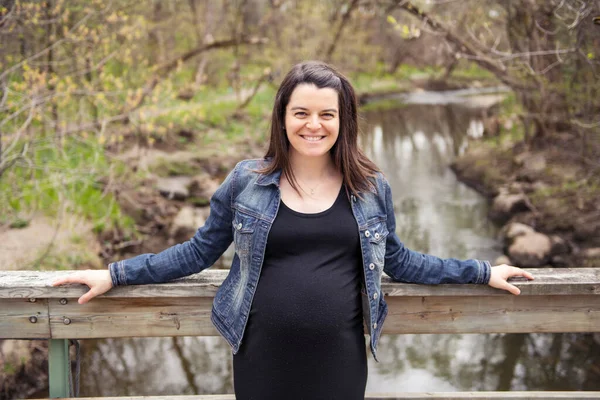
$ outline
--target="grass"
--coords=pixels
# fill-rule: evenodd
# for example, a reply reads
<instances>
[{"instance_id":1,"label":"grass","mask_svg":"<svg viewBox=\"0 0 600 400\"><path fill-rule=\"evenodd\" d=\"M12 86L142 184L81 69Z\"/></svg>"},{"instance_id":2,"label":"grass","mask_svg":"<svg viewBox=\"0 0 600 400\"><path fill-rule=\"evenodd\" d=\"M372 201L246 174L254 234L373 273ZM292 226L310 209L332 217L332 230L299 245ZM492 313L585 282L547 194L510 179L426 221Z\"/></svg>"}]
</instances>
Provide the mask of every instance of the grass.
<instances>
[{"instance_id":1,"label":"grass","mask_svg":"<svg viewBox=\"0 0 600 400\"><path fill-rule=\"evenodd\" d=\"M600 184L591 182L585 179L580 180L570 180L557 184L539 189L532 193L531 197L534 202L543 200L547 198L552 198L556 199L561 198L567 198L575 195L583 199L593 200L600 196Z\"/></svg>"},{"instance_id":2,"label":"grass","mask_svg":"<svg viewBox=\"0 0 600 400\"><path fill-rule=\"evenodd\" d=\"M0 213L5 221L9 221L11 227L26 227L27 216L40 211L47 215L55 217L64 212L80 215L94 222L95 230L100 233L108 229L118 228L126 231L133 229L133 220L122 214L112 195L104 192L104 186L102 182L109 170L117 174L122 170L116 163L111 165L105 157L102 146L92 140L82 140L77 137L67 138L61 149L53 139L40 137L30 143L30 152L26 161L19 163L5 173L0 180Z\"/></svg>"},{"instance_id":3,"label":"grass","mask_svg":"<svg viewBox=\"0 0 600 400\"><path fill-rule=\"evenodd\" d=\"M168 160L161 158L156 163L152 165L152 172L161 177L178 176L191 176L195 175L198 171L196 166L189 160L179 162L174 160Z\"/></svg>"},{"instance_id":4,"label":"grass","mask_svg":"<svg viewBox=\"0 0 600 400\"><path fill-rule=\"evenodd\" d=\"M470 62L466 60L460 60L456 69L452 72L451 77L462 79L481 80L497 80L494 74L487 70L480 67L476 64L474 62Z\"/></svg>"},{"instance_id":5,"label":"grass","mask_svg":"<svg viewBox=\"0 0 600 400\"><path fill-rule=\"evenodd\" d=\"M28 220L17 217L9 223L9 227L12 229L20 229L24 228L28 226L30 222Z\"/></svg>"},{"instance_id":6,"label":"grass","mask_svg":"<svg viewBox=\"0 0 600 400\"><path fill-rule=\"evenodd\" d=\"M387 99L383 100L379 100L367 103L361 106L360 110L364 112L373 111L381 111L392 110L401 108L409 106L407 104L399 100L395 99Z\"/></svg>"},{"instance_id":7,"label":"grass","mask_svg":"<svg viewBox=\"0 0 600 400\"><path fill-rule=\"evenodd\" d=\"M508 92L503 101L499 103L497 112L499 125L499 134L495 136L483 136L482 141L488 146L494 148L501 148L505 149L525 139L525 129L521 120L518 116L522 113L522 106L518 101L514 92Z\"/></svg>"},{"instance_id":8,"label":"grass","mask_svg":"<svg viewBox=\"0 0 600 400\"><path fill-rule=\"evenodd\" d=\"M373 71L356 73L349 76L351 82L358 93L381 93L398 92L410 90L413 86L412 81L416 80L439 79L445 72L445 68L438 66L426 66L422 67L406 64L402 64L395 72L391 73L385 70L385 66L381 64ZM485 81L498 81L493 74L471 62L465 60L461 60L450 76L449 81L458 83L476 80Z\"/></svg>"},{"instance_id":9,"label":"grass","mask_svg":"<svg viewBox=\"0 0 600 400\"><path fill-rule=\"evenodd\" d=\"M5 374L12 375L16 373L16 368L13 364L9 362L5 362L3 367L3 371Z\"/></svg>"},{"instance_id":10,"label":"grass","mask_svg":"<svg viewBox=\"0 0 600 400\"><path fill-rule=\"evenodd\" d=\"M72 270L88 268L97 269L102 267L102 263L97 255L85 248L85 246L78 246L75 248L71 248L67 251L63 252L51 251L47 254L40 254L41 258L39 264L36 265L35 270L50 270L54 271L65 270Z\"/></svg>"},{"instance_id":11,"label":"grass","mask_svg":"<svg viewBox=\"0 0 600 400\"><path fill-rule=\"evenodd\" d=\"M385 72L383 65L372 72L361 72L350 75L349 78L357 93L382 93L407 90L410 86L410 80L414 78L432 77L440 70L430 67L424 68L420 68L408 65L402 65L393 73Z\"/></svg>"},{"instance_id":12,"label":"grass","mask_svg":"<svg viewBox=\"0 0 600 400\"><path fill-rule=\"evenodd\" d=\"M33 120L27 161L18 163L0 177L0 224L16 229L26 227L33 214L40 211L51 217L57 217L64 212L82 216L93 223L94 232L101 234L118 228L126 238L135 235L134 220L123 213L114 197L105 187L109 179L134 183L142 178L142 172L132 173L126 165L105 155L105 148L116 136L115 127L109 125L103 133L84 132L67 137L61 144L54 132L44 133L43 119ZM199 88L188 102L177 97L178 91L189 86L196 68L183 68L174 72L170 78L161 83L147 99L147 104L129 121L135 132L153 142L174 140L176 147L185 149L206 158L229 151L231 147L253 141L263 142L267 139L271 111L275 95L275 87L264 84L242 112L237 112L238 102L224 73L215 80L216 86ZM442 72L442 68L402 65L393 73L386 73L383 63L373 71L353 74L350 79L358 93L403 91L409 89L411 80L437 76ZM71 254L51 255L44 263L44 267L57 268L66 265L73 267L95 262L85 251L75 251ZM92 114L91 106L74 98L64 98L65 104L60 104L59 115L61 121L77 121L81 114ZM127 95L126 88L104 101L94 100L94 106L100 118L112 114L125 103ZM193 163L168 161L157 167L160 175L192 175L196 172ZM249 89L261 74L264 66L244 66L239 73ZM396 108L399 102L388 100L367 106L362 110ZM470 67L461 72L455 71L456 76L484 76L477 68ZM105 69L117 78L122 68L109 62ZM86 244L84 239L74 236L71 241L77 246ZM105 90L118 89L107 80ZM184 136L178 134L183 131L192 133Z\"/></svg>"}]
</instances>

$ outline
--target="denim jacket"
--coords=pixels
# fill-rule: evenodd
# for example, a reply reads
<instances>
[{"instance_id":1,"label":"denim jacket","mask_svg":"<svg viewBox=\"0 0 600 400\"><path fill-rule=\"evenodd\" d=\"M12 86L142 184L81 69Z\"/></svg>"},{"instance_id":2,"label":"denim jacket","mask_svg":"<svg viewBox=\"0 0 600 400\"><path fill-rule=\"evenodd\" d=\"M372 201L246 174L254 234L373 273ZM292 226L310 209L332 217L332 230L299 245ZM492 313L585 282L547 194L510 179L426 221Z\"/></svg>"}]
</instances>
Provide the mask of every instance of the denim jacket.
<instances>
[{"instance_id":1,"label":"denim jacket","mask_svg":"<svg viewBox=\"0 0 600 400\"><path fill-rule=\"evenodd\" d=\"M240 347L262 267L268 235L280 205L279 183L281 172L266 175L255 172L266 164L264 159L241 161L228 176L212 197L210 203L210 214L206 222L189 241L171 247L157 254L144 254L108 265L113 285L144 284L164 282L199 272L211 266L234 241L235 253L229 273L215 296L211 316L213 324L231 346L235 355ZM387 307L381 288L381 279L383 271L395 281L428 284L453 283L488 283L491 271L489 261L444 259L412 251L405 247L396 234L396 225L390 186L381 173L373 181L376 191L360 193L360 197L351 196L351 206L358 227L363 264L363 315L370 334L370 348L376 360L377 345L387 313Z\"/></svg>"}]
</instances>

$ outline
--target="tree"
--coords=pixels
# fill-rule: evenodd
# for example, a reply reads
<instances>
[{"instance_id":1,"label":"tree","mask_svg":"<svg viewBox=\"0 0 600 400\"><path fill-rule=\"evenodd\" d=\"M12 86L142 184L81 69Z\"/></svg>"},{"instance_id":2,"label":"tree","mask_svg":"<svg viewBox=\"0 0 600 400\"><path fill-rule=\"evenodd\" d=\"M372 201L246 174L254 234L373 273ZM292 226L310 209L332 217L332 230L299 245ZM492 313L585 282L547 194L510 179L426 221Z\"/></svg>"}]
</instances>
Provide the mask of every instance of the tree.
<instances>
[{"instance_id":1,"label":"tree","mask_svg":"<svg viewBox=\"0 0 600 400\"><path fill-rule=\"evenodd\" d=\"M460 34L435 16L428 14L411 1L393 1L388 10L400 9L419 19L430 29L438 33L453 46L458 56L472 61L491 72L515 91L526 111L523 117L527 129L533 123L534 130L529 138L529 143L541 143L554 132L568 130L584 139L594 135L597 139L600 122L593 120L600 112L600 107L596 101L599 87L600 59L597 53L600 46L600 30L594 24L593 17L600 12L600 6L597 1L521 0L493 1L487 16L473 27L467 27L468 35ZM501 35L495 34L501 27Z\"/></svg>"}]
</instances>

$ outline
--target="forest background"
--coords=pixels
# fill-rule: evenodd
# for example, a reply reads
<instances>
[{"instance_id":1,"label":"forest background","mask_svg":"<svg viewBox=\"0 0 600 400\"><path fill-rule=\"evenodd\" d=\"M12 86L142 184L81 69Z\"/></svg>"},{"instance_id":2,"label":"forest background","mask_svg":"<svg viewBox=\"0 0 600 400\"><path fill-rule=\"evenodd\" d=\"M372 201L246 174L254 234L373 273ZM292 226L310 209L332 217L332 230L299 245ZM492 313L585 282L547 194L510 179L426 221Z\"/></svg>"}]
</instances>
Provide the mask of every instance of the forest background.
<instances>
[{"instance_id":1,"label":"forest background","mask_svg":"<svg viewBox=\"0 0 600 400\"><path fill-rule=\"evenodd\" d=\"M0 236L4 247L0 261L3 269L100 267L163 228L176 210L156 198L149 189L158 177L180 175L203 169L213 177L221 177L236 160L263 153L275 87L293 63L314 58L332 63L351 79L363 100L379 93L407 91L414 87L443 88L504 84L513 90L486 127L489 158L500 161L521 151L545 149L576 171L553 181L532 196L539 217L547 209L565 208L552 222L567 230L573 203L589 214L584 225L599 229L600 111L599 93L600 41L600 1L571 0L457 0L447 1L313 0L295 1L273 0L175 0L169 1L91 0L3 1L0 10ZM505 173L496 164L478 178L483 189L493 191ZM192 202L204 206L207 199L195 198ZM180 158L182 148L194 156Z\"/></svg>"},{"instance_id":2,"label":"forest background","mask_svg":"<svg viewBox=\"0 0 600 400\"><path fill-rule=\"evenodd\" d=\"M398 107L396 102L371 100L391 93L505 85L511 90L504 101L486 116L484 137L477 141L454 167L460 178L487 195L496 196L503 187L527 193L516 217L545 233L560 233L574 258L552 258L553 266L600 266L600 0L204 0L57 0L35 1L5 0L0 1L0 270L102 268L107 262L185 239L190 232L173 229L180 215L194 226L202 224L199 216L180 213L188 204L204 211L213 188L239 159L263 155L275 90L287 70L299 61L314 59L330 62L351 79L360 96L363 111L375 107ZM2 366L0 393L27 393L35 384L19 378L24 358ZM179 199L177 189L161 187L161 179L180 178L190 189ZM12 352L2 347L0 355Z\"/></svg>"}]
</instances>

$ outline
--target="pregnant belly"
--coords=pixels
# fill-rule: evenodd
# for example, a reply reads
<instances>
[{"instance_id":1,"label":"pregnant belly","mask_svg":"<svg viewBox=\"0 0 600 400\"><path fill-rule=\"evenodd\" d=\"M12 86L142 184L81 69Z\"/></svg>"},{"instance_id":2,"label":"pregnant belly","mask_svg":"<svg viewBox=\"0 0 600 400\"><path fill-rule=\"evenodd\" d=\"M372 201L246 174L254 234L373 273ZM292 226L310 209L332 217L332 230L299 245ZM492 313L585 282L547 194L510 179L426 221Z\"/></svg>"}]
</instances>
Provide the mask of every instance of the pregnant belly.
<instances>
[{"instance_id":1,"label":"pregnant belly","mask_svg":"<svg viewBox=\"0 0 600 400\"><path fill-rule=\"evenodd\" d=\"M337 337L348 332L357 331L362 335L362 314L360 294L360 284L354 279L335 279L325 276L312 276L312 279L294 279L294 277L278 277L278 279L269 279L269 276L263 276L259 282L254 298L250 315L250 323L268 336L291 335L318 335L322 337Z\"/></svg>"}]
</instances>

